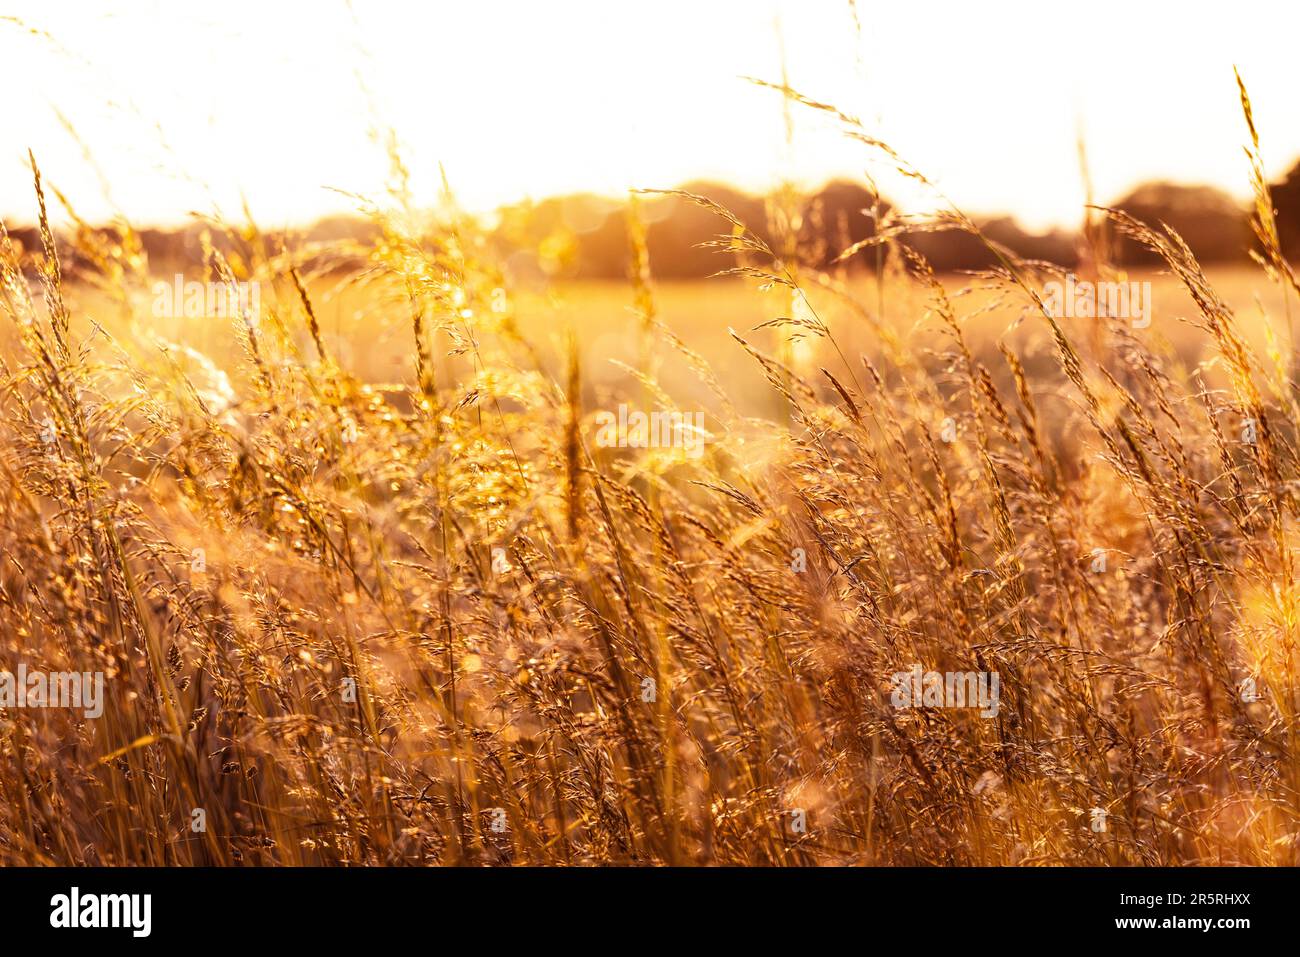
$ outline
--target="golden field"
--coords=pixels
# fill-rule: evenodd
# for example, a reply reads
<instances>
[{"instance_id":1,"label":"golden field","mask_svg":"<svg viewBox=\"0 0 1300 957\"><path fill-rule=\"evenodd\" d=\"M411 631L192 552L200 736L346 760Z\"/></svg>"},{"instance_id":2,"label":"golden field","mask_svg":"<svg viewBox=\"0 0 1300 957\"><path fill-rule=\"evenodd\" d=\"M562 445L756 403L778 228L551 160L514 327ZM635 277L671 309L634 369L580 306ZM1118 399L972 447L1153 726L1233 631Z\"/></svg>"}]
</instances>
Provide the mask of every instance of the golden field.
<instances>
[{"instance_id":1,"label":"golden field","mask_svg":"<svg viewBox=\"0 0 1300 957\"><path fill-rule=\"evenodd\" d=\"M383 230L354 272L313 270L327 251L274 242L251 226L230 227L194 277L262 289L257 317L152 317L152 274L129 229L69 232L24 255L3 243L0 500L0 667L104 672L103 717L50 708L6 711L0 730L0 862L72 864L1296 864L1300 803L1297 731L1297 372L1286 329L1298 288L1261 212L1262 267L1206 275L1176 237L1116 216L1111 225L1158 250L1166 267L1126 278L1152 282L1153 323L1054 317L1041 301L1050 268L1006 255L984 275L935 277L898 224L880 232L884 279L803 264L794 245L777 252L718 209L720 270L739 262L740 277L659 285L634 210L628 221L629 282L513 286L468 215L423 222L380 207L369 212ZM890 676L913 668L998 674L999 712L895 706ZM702 449L602 447L593 422L617 407L703 415ZM66 275L61 260L74 247L88 267Z\"/></svg>"}]
</instances>

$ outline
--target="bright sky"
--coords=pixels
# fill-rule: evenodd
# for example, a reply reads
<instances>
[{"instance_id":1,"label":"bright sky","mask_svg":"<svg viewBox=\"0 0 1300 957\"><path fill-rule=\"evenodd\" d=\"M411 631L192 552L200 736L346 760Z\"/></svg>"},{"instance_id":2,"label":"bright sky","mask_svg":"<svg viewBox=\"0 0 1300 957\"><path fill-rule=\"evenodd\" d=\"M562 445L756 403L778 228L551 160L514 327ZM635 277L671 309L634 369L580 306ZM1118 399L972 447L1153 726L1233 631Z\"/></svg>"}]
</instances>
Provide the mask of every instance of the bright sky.
<instances>
[{"instance_id":1,"label":"bright sky","mask_svg":"<svg viewBox=\"0 0 1300 957\"><path fill-rule=\"evenodd\" d=\"M1222 2L1010 2L857 0L858 37L849 0L547 0L354 0L137 1L114 13L77 0L9 0L0 12L0 56L7 88L0 105L0 215L19 223L34 217L26 149L87 219L99 219L117 205L138 223L182 221L189 210L238 212L243 195L264 227L307 221L350 205L328 187L376 196L382 192L388 162L369 132L377 125L395 128L419 199L434 198L441 161L456 192L472 208L580 189L619 195L629 187L668 187L701 176L761 189L784 175L811 184L833 174L860 174L867 155L807 111L797 111L793 143L788 148L779 95L747 84L742 75L780 80L783 49L791 86L857 115L971 213L1011 211L1030 226L1076 222L1083 196L1076 154L1076 126L1084 126L1098 199L1110 201L1144 178L1213 183L1243 197L1248 189L1242 122L1231 67L1239 64L1251 91L1268 171L1276 178L1300 156L1294 97L1300 88L1300 58L1294 55L1300 5L1253 0ZM885 192L916 206L902 186L883 180Z\"/></svg>"}]
</instances>

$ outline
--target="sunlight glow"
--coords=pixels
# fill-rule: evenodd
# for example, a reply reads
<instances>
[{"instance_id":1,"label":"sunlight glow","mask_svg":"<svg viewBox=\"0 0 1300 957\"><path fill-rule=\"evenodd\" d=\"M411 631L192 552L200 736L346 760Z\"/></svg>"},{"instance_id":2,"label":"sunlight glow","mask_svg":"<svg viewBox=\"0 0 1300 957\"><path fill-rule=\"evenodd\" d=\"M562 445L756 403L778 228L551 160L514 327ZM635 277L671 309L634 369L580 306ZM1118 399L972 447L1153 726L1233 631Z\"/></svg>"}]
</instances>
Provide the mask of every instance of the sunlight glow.
<instances>
[{"instance_id":1,"label":"sunlight glow","mask_svg":"<svg viewBox=\"0 0 1300 957\"><path fill-rule=\"evenodd\" d=\"M117 205L139 222L179 222L192 210L238 213L243 196L265 225L302 221L350 208L350 201L327 187L374 196L387 176L384 131L394 129L420 202L437 196L440 161L462 202L479 210L519 198L582 190L619 194L630 187L670 187L703 176L759 190L786 176L811 185L835 174L861 175L865 154L806 111L794 111L794 141L787 144L780 97L745 82L746 75L779 82L783 57L792 86L858 115L970 212L1011 211L1029 225L1075 224L1082 199L1075 130L1083 128L1099 200L1111 200L1144 178L1212 183L1244 197L1248 188L1233 62L1249 83L1270 174L1280 176L1300 152L1300 136L1287 102L1300 81L1300 63L1286 48L1300 15L1295 8L1256 2L1183 4L1177 17L1134 3L1008 4L995 16L978 4L856 3L860 36L848 0L661 2L651 5L583 3L320 2L136 3L114 14L77 1L19 0L0 21L0 54L12 92L1 104L0 215L25 222L32 218L27 148L85 217L102 218ZM921 203L915 192L887 178L886 194Z\"/></svg>"}]
</instances>

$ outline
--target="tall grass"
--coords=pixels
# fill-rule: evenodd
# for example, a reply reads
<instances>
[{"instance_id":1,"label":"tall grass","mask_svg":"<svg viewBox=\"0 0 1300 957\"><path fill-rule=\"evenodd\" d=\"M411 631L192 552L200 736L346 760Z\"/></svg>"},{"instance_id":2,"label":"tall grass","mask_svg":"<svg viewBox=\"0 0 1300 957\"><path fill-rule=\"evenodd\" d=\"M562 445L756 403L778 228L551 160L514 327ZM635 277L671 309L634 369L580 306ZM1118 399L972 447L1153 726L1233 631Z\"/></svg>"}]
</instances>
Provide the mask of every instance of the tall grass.
<instances>
[{"instance_id":1,"label":"tall grass","mask_svg":"<svg viewBox=\"0 0 1300 957\"><path fill-rule=\"evenodd\" d=\"M0 300L8 323L0 375L0 668L105 671L108 703L100 720L57 708L0 713L0 862L67 864L1297 864L1300 782L1297 742L1297 405L1293 368L1281 348L1259 357L1179 236L1110 212L1112 227L1154 248L1191 295L1214 360L1192 370L1122 320L1095 319L1088 350L1042 305L1041 283L1060 272L992 245L1001 265L977 280L1023 311L1034 345L985 350L969 341L961 302L906 242L914 223L888 218L872 243L927 303L906 337L833 273L820 273L792 239L775 250L720 206L718 246L744 276L790 291L790 316L770 317L777 355L754 333L734 332L736 360L757 364L771 391L771 417L745 417L715 370L658 315L644 225L629 213L630 327L641 347L622 394L597 393L586 383L578 345L530 341L522 332L504 272L468 215L422 223L403 202L367 209L383 230L348 283L368 290L409 332L409 363L395 385L361 380L314 304L337 249L273 243L253 226L213 226L204 269L210 282L261 282L263 315L235 317L229 358L159 339L141 299L150 277L131 227L53 235L36 160L32 164L44 249L26 253L0 241ZM692 371L709 397L706 450L599 448L592 415L623 400L647 411L678 409L658 373L669 358ZM910 666L1001 675L1000 713L892 707L889 676ZM814 303L829 289L880 342L872 357L850 354ZM780 87L792 105L826 111L861 146L926 182L852 118ZM1295 293L1264 194L1256 206L1264 269ZM75 305L88 289L108 290L122 321L87 314ZM60 265L72 245L86 266L72 277ZM954 207L941 225L979 233Z\"/></svg>"}]
</instances>

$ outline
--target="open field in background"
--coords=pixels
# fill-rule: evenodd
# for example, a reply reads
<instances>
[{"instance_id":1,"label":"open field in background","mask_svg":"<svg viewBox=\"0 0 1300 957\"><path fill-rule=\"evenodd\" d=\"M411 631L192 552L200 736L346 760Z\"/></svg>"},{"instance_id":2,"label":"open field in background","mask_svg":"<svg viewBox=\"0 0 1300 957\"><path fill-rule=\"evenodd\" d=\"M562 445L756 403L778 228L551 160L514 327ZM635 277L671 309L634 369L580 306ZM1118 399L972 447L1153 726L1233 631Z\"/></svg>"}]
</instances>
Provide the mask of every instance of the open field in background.
<instances>
[{"instance_id":1,"label":"open field in background","mask_svg":"<svg viewBox=\"0 0 1300 957\"><path fill-rule=\"evenodd\" d=\"M583 371L582 394L588 435L594 435L593 412L643 397L632 371L641 367L642 342L633 283L587 279L521 289L510 296L510 312L533 352L513 352L513 362L534 361L555 382L564 379L567 332L573 330ZM771 355L780 353L783 333L763 325L793 312L788 288L762 289L754 281L719 276L707 280L669 281L654 284L655 315L711 366L739 413L782 422L788 406L728 331L732 330ZM1054 355L1052 338L1022 291L1002 288L982 277L951 273L940 278L959 312L970 349L1002 388L1015 389L998 343L1014 348L1030 374L1046 425L1041 438L1052 447L1073 452L1075 414L1068 382ZM840 349L850 358L864 355L879 363L887 346L873 326L877 315L897 338L894 347L914 357L938 377L943 393L951 392L942 371L950 361L951 342L928 291L904 275L889 275L883 293L872 275L840 275L832 280L852 298L811 283L806 290L810 304L835 333ZM323 339L331 353L361 381L388 390L399 407L414 375L409 317L399 289L382 281L359 289L350 280L327 278L310 283ZM1164 269L1136 269L1125 274L1130 280L1152 283L1152 324L1129 332L1169 360L1171 370L1181 378L1199 369L1210 388L1230 385L1211 338L1195 327L1196 305L1187 290ZM84 288L72 301L102 317L105 325L147 345L156 334L208 357L241 395L252 383L238 342L237 323L227 319L178 317L120 326L111 318L116 307L98 293ZM1287 299L1259 268L1225 266L1208 273L1216 291L1237 316L1243 340L1265 361L1272 351L1287 354ZM680 409L701 412L716 423L719 401L682 355L661 348L654 356L657 379ZM818 380L822 367L839 376L844 362L825 340L808 335L791 344L784 356L797 373ZM1085 356L1104 365L1113 346L1097 319L1065 317L1060 324ZM439 381L463 381L472 373L464 357L434 356ZM293 312L297 293L283 283L266 305ZM141 292L132 299L138 315L148 315L152 297ZM294 336L298 350L311 352L311 337L300 327ZM200 382L206 374L203 365L179 360ZM930 423L936 430L949 411Z\"/></svg>"},{"instance_id":2,"label":"open field in background","mask_svg":"<svg viewBox=\"0 0 1300 957\"><path fill-rule=\"evenodd\" d=\"M732 329L763 349L773 350L780 336L759 325L792 313L788 289L761 290L756 282L720 276L712 279L655 282L657 316L712 365L741 408L758 416L779 410L762 375L727 332ZM548 372L560 375L567 329L575 331L585 372L584 393L590 401L630 379L626 366L637 367L640 345L634 286L628 281L578 280L514 291L511 308L525 337L535 344ZM324 340L357 377L373 384L401 384L412 377L409 319L399 291L382 286L359 289L340 279L319 279L310 285ZM857 304L813 284L806 290L813 308L830 325L846 355L879 355L883 344L862 312L877 316L882 305L884 324L898 335L900 343L920 354L945 352L948 340L926 291L902 276L886 278L883 305L875 277L856 274L842 281ZM940 279L963 315L963 329L976 356L990 365L1000 339L1023 350L1030 368L1050 368L1052 343L1025 295L992 288L982 277L950 273ZM1187 371L1213 356L1212 344L1188 322L1197 311L1189 292L1164 269L1134 269L1125 274L1130 280L1152 282L1153 323L1132 333L1159 350L1167 349ZM1287 308L1283 293L1256 267L1232 266L1206 270L1214 288L1238 317L1244 340L1261 355L1267 355L1269 321L1278 334L1277 348L1286 352ZM175 317L151 319L139 328L146 340L153 334L185 344L212 358L229 375L238 377L238 344L228 319ZM682 406L710 402L708 391L678 357L666 356L661 379ZM791 353L796 369L804 374L838 360L827 343L809 336ZM106 328L129 330L114 320L115 307L107 296L82 288L72 300L79 309L94 311ZM1061 327L1086 349L1096 346L1098 320L1065 317ZM151 310L152 294L136 290L131 300L139 316ZM293 309L292 287L281 289L285 308ZM310 336L298 329L299 347L310 349ZM1213 365L1204 372L1210 382L1218 382ZM1296 321L1300 321L1300 307L1291 302Z\"/></svg>"},{"instance_id":3,"label":"open field in background","mask_svg":"<svg viewBox=\"0 0 1300 957\"><path fill-rule=\"evenodd\" d=\"M760 372L751 367L726 331L731 328L766 349L775 349L777 336L769 330L752 331L757 325L791 313L787 290L760 291L753 282L719 277L711 280L658 283L655 288L659 317L712 363L741 401L754 400L759 408L773 408ZM582 335L585 364L594 382L609 382L621 375L617 367L601 369L611 358L635 365L637 344L635 313L629 283L583 282L562 285L547 297L525 297L520 304L521 327L541 335L570 321ZM1041 359L1050 364L1051 343L1026 296L990 289L987 281L967 275L947 275L940 278L964 318L963 329L975 354L990 364L1000 338L1025 349L1031 362ZM1160 347L1166 342L1188 369L1209 356L1207 339L1186 322L1196 311L1191 295L1165 271L1140 269L1126 273L1131 281L1150 281L1156 317L1151 328L1133 332ZM1279 346L1285 351L1286 310L1283 294L1258 268L1231 267L1208 271L1214 287L1240 317L1244 337L1263 354L1267 347L1266 315L1284 337ZM880 355L881 341L859 310L880 315L881 300L875 278L856 276L846 283L858 306L847 305L842 298L813 286L806 291L817 314L833 328L846 355ZM925 290L899 276L886 280L882 319L908 349L944 353L949 340ZM812 336L793 352L796 369L805 374L838 361L832 349ZM1085 347L1092 344L1098 321L1065 317L1061 326ZM678 369L673 384L697 389L684 369Z\"/></svg>"}]
</instances>

